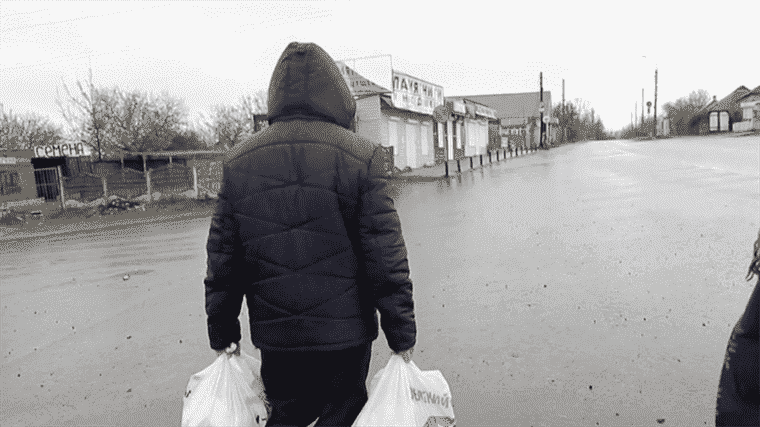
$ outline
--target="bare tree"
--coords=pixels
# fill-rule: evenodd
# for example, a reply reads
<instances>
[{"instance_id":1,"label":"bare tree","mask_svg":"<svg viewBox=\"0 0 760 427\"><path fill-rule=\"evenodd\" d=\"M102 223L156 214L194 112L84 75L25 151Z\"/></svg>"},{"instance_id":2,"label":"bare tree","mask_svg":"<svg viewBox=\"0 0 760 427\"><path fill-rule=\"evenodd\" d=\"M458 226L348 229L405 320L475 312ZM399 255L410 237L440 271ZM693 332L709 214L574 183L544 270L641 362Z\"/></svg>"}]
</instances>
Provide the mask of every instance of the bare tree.
<instances>
[{"instance_id":1,"label":"bare tree","mask_svg":"<svg viewBox=\"0 0 760 427\"><path fill-rule=\"evenodd\" d=\"M107 105L114 101L116 91L96 88L92 81L92 70L89 69L89 80L83 84L80 80L76 84L78 90L73 94L63 82L63 89L65 93L65 99L62 98L60 91L57 91L56 101L63 116L69 126L69 138L76 142L83 142L97 151L99 161L102 161L102 153L104 148L113 146L115 142L112 135L108 130L110 124L106 115Z\"/></svg>"},{"instance_id":2,"label":"bare tree","mask_svg":"<svg viewBox=\"0 0 760 427\"><path fill-rule=\"evenodd\" d=\"M256 127L254 121L255 115L267 113L267 103L264 91L261 90L252 95L247 95L243 96L238 104L233 106L215 106L207 125L215 137L216 143L229 146L233 146L245 140L256 132Z\"/></svg>"},{"instance_id":3,"label":"bare tree","mask_svg":"<svg viewBox=\"0 0 760 427\"><path fill-rule=\"evenodd\" d=\"M7 149L31 149L38 146L60 143L63 139L61 129L57 126L51 123L45 118L34 114L16 115L11 110L5 111L4 105L0 103L0 148Z\"/></svg>"},{"instance_id":4,"label":"bare tree","mask_svg":"<svg viewBox=\"0 0 760 427\"><path fill-rule=\"evenodd\" d=\"M241 108L246 115L252 119L254 115L262 114L266 114L268 110L268 101L267 92L264 90L260 90L252 95L248 94L243 96L241 102Z\"/></svg>"},{"instance_id":5,"label":"bare tree","mask_svg":"<svg viewBox=\"0 0 760 427\"><path fill-rule=\"evenodd\" d=\"M200 150L206 149L209 147L209 143L202 131L192 126L187 126L178 133L172 138L171 143L166 149L168 151L177 151Z\"/></svg>"},{"instance_id":6,"label":"bare tree","mask_svg":"<svg viewBox=\"0 0 760 427\"><path fill-rule=\"evenodd\" d=\"M171 143L174 136L180 132L186 118L186 110L183 103L165 93L159 96L153 96L140 91L126 92L119 91L117 97L111 102L106 104L106 116L116 139L116 148L127 151L157 151L166 149Z\"/></svg>"},{"instance_id":7,"label":"bare tree","mask_svg":"<svg viewBox=\"0 0 760 427\"><path fill-rule=\"evenodd\" d=\"M701 89L696 91L692 91L688 96L682 97L673 102L667 102L662 107L665 115L670 121L671 132L676 135L686 135L692 132L690 125L693 118L699 110L710 102L710 94L706 91Z\"/></svg>"}]
</instances>

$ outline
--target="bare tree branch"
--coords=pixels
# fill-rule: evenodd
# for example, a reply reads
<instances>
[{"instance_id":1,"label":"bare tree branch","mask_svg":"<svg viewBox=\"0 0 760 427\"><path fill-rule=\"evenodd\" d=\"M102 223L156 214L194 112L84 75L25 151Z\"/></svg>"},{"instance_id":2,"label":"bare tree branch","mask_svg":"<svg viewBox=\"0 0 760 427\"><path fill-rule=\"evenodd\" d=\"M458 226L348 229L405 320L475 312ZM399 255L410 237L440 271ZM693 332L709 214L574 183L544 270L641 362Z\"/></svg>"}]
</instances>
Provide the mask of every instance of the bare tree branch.
<instances>
[{"instance_id":1,"label":"bare tree branch","mask_svg":"<svg viewBox=\"0 0 760 427\"><path fill-rule=\"evenodd\" d=\"M258 114L265 114L267 111L267 100L265 91L261 90L252 95L247 95L243 96L238 104L233 106L214 106L210 119L207 122L207 126L215 136L216 143L229 146L233 146L242 142L255 133L254 117Z\"/></svg>"},{"instance_id":2,"label":"bare tree branch","mask_svg":"<svg viewBox=\"0 0 760 427\"><path fill-rule=\"evenodd\" d=\"M39 146L61 143L63 139L62 133L60 128L50 123L46 118L33 114L26 114L21 116L15 115L10 109L6 112L4 107L0 102L0 148L9 149L30 149Z\"/></svg>"}]
</instances>

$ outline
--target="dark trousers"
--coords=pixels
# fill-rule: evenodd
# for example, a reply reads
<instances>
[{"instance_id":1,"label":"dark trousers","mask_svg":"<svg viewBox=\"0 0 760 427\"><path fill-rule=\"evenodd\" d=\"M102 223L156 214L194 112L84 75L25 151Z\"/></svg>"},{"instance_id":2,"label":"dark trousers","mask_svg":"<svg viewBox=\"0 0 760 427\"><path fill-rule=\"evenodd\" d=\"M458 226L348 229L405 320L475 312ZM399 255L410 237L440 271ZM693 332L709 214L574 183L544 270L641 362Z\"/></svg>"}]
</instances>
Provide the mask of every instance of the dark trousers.
<instances>
[{"instance_id":1,"label":"dark trousers","mask_svg":"<svg viewBox=\"0 0 760 427\"><path fill-rule=\"evenodd\" d=\"M319 417L318 426L351 426L367 400L366 382L371 354L371 342L360 346L338 351L324 351L290 352L261 350L261 376L272 411L267 423L267 427L282 426L307 426Z\"/></svg>"}]
</instances>

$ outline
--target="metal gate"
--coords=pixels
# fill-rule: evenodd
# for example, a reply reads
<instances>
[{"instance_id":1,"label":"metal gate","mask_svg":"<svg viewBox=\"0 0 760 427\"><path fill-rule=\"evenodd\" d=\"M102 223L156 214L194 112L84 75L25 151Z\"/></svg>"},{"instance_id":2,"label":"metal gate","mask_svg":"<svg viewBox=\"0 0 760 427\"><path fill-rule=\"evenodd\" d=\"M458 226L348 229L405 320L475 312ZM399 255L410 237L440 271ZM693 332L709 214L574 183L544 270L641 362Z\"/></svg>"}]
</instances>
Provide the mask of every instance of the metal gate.
<instances>
[{"instance_id":1,"label":"metal gate","mask_svg":"<svg viewBox=\"0 0 760 427\"><path fill-rule=\"evenodd\" d=\"M59 184L58 169L54 166L49 168L42 168L34 170L37 192L37 196L43 198L47 201L56 200L59 195Z\"/></svg>"}]
</instances>

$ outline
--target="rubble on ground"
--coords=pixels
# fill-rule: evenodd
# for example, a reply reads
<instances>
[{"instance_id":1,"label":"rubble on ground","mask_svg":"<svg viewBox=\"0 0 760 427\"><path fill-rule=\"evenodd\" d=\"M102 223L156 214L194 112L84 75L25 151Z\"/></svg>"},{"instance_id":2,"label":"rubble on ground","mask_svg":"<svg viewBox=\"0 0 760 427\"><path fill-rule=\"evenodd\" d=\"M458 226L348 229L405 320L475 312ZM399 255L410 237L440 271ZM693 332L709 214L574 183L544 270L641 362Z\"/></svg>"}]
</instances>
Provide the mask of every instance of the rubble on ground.
<instances>
[{"instance_id":1,"label":"rubble on ground","mask_svg":"<svg viewBox=\"0 0 760 427\"><path fill-rule=\"evenodd\" d=\"M145 210L145 208L140 201L134 200L126 200L115 195L113 195L108 198L108 202L100 205L98 209L101 215L112 215L117 213L135 210Z\"/></svg>"}]
</instances>

